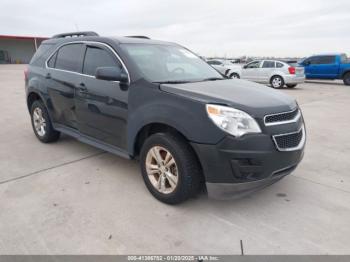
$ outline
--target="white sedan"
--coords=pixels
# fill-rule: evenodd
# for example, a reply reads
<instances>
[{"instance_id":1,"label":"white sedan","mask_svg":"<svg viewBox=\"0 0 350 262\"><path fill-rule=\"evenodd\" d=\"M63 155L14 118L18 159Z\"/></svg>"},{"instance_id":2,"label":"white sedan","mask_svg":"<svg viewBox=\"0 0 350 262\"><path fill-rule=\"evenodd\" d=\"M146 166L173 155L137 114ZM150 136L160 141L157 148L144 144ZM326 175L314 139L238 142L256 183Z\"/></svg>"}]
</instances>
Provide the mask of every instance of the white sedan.
<instances>
[{"instance_id":1,"label":"white sedan","mask_svg":"<svg viewBox=\"0 0 350 262\"><path fill-rule=\"evenodd\" d=\"M266 84L270 84L274 88L281 88L285 85L290 88L296 87L298 83L303 83L305 80L304 68L300 67L296 64L289 64L285 62L274 60L257 60L249 63L239 68L234 68L230 69L231 73L235 73L238 78L244 79L260 83Z\"/></svg>"},{"instance_id":2,"label":"white sedan","mask_svg":"<svg viewBox=\"0 0 350 262\"><path fill-rule=\"evenodd\" d=\"M235 63L230 60L218 59L213 59L205 61L217 70L222 74L230 78L236 78L238 77L237 73L233 72L232 71L232 70L235 71L239 70L241 67L239 64Z\"/></svg>"}]
</instances>

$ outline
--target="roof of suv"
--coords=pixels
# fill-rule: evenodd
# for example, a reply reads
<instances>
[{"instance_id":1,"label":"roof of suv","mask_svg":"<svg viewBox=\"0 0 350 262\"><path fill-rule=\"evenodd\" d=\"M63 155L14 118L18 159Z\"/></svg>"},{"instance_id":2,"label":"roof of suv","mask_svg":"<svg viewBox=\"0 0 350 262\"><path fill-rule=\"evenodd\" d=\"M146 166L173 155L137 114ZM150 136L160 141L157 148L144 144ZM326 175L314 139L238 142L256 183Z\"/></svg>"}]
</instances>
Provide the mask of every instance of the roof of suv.
<instances>
[{"instance_id":1,"label":"roof of suv","mask_svg":"<svg viewBox=\"0 0 350 262\"><path fill-rule=\"evenodd\" d=\"M174 43L158 40L149 39L149 38L142 36L123 36L125 37L117 36L109 36L111 37L98 36L95 32L94 34L96 35L90 34L84 35L80 35L79 32L74 32L76 33L71 33L72 37L65 37L70 35L68 34L70 33L57 35L49 39L44 41L46 43L62 43L66 42L83 41L89 41L104 42L109 40L110 41L111 40L118 44L131 43L149 44L168 45L178 45ZM81 32L84 33L86 32Z\"/></svg>"}]
</instances>

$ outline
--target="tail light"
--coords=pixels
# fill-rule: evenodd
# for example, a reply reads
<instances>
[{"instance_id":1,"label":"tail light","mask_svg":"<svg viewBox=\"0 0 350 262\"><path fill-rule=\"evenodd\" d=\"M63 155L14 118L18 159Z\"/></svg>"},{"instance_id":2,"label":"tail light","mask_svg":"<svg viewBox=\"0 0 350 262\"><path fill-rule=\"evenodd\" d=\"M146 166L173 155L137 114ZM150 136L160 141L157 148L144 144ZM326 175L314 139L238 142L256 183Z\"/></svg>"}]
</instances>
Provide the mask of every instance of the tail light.
<instances>
[{"instance_id":1,"label":"tail light","mask_svg":"<svg viewBox=\"0 0 350 262\"><path fill-rule=\"evenodd\" d=\"M28 79L28 69L27 66L24 70L24 76L26 82Z\"/></svg>"},{"instance_id":2,"label":"tail light","mask_svg":"<svg viewBox=\"0 0 350 262\"><path fill-rule=\"evenodd\" d=\"M289 73L294 75L296 72L296 68L294 67L289 67L288 69Z\"/></svg>"}]
</instances>

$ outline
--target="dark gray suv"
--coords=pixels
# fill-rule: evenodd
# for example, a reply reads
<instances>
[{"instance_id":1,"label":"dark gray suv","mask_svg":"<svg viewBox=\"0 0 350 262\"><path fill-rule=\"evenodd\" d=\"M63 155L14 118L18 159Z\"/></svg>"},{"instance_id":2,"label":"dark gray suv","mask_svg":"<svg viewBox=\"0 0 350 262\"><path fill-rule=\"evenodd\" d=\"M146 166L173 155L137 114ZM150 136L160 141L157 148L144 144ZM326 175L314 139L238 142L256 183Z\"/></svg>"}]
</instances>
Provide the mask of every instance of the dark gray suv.
<instances>
[{"instance_id":1,"label":"dark gray suv","mask_svg":"<svg viewBox=\"0 0 350 262\"><path fill-rule=\"evenodd\" d=\"M42 43L25 72L25 82L28 106L34 132L38 139L45 143L57 141L61 133L67 134L81 141L118 155L139 160L144 181L150 192L158 199L169 204L176 204L196 195L201 188L205 188L210 196L220 199L238 197L257 190L275 182L292 172L302 159L306 136L302 114L295 100L280 92L261 85L242 80L227 79L189 50L177 44L149 39L141 36L125 37L101 37L93 32L76 32L57 35Z\"/></svg>"}]
</instances>

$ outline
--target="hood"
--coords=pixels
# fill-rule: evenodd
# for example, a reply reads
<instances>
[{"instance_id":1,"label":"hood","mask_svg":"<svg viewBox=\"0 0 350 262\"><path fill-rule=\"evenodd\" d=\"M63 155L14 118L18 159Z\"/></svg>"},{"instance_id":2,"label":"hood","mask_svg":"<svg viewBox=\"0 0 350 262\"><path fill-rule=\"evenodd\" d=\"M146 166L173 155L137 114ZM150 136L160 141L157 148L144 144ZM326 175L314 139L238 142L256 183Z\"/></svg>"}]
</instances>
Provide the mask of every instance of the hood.
<instances>
[{"instance_id":1,"label":"hood","mask_svg":"<svg viewBox=\"0 0 350 262\"><path fill-rule=\"evenodd\" d=\"M263 85L244 80L236 79L231 79L229 80L222 80L201 82L197 82L181 84L161 84L160 87L161 90L169 93L178 95L206 103L213 103L227 105L244 111L254 116L259 117L269 114L290 111L296 108L297 104L293 98L279 91Z\"/></svg>"}]
</instances>

